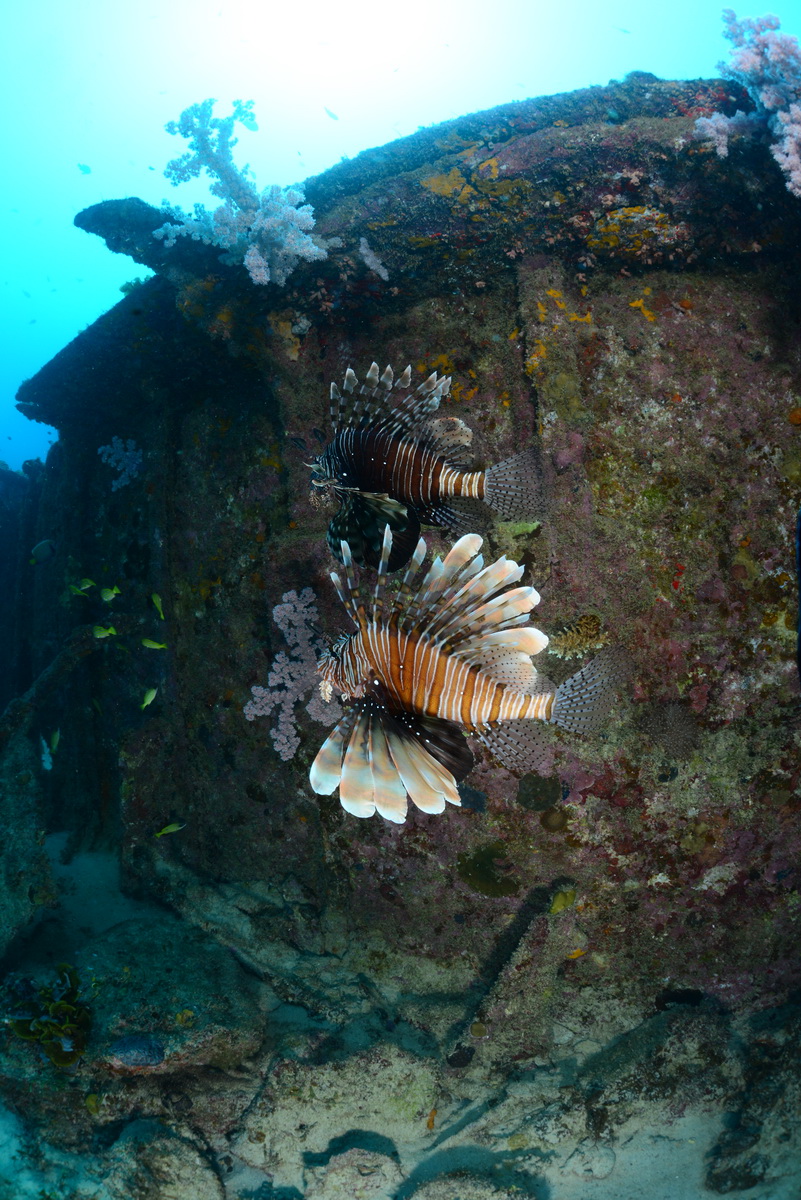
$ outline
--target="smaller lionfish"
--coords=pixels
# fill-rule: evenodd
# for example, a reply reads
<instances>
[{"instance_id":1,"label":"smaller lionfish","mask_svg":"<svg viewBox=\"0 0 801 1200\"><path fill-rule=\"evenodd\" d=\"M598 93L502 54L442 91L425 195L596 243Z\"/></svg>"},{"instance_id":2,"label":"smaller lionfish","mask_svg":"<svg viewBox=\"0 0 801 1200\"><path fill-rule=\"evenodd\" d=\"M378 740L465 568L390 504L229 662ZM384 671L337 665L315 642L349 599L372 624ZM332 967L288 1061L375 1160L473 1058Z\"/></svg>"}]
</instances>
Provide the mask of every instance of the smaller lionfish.
<instances>
[{"instance_id":1,"label":"smaller lionfish","mask_svg":"<svg viewBox=\"0 0 801 1200\"><path fill-rule=\"evenodd\" d=\"M367 817L376 813L397 824L405 821L408 797L422 812L441 813L447 803L460 805L457 783L471 770L474 761L462 730L475 734L504 765L521 772L537 768L547 744L541 735L544 721L578 733L596 730L610 708L616 686L625 676L624 656L617 650L605 651L557 687L536 671L530 659L548 644L547 636L527 622L540 597L533 587L508 587L522 578L523 567L504 557L484 567L481 537L471 533L460 538L444 559L436 558L423 578L419 579L427 548L421 537L398 590L393 594L386 585L394 534L385 527L378 576L372 597L360 593L347 542L340 545L347 583L334 572L330 575L357 629L340 637L318 662L324 700L338 690L350 705L316 756L310 772L311 787L319 794L331 794L339 786L341 805L354 816Z\"/></svg>"},{"instance_id":2,"label":"smaller lionfish","mask_svg":"<svg viewBox=\"0 0 801 1200\"><path fill-rule=\"evenodd\" d=\"M451 379L433 373L412 393L410 365L396 381L389 365L381 375L374 361L361 385L351 367L346 370L342 391L332 382L330 414L335 437L312 463L312 488L333 491L341 506L329 525L327 539L333 555L341 561L341 541L348 541L353 560L361 565L378 566L384 527L388 524L394 535L388 570L395 571L407 562L419 537L421 523L446 527L457 533L483 527L487 521L486 504L505 520L535 519L542 511L542 472L539 453L531 448L484 471L468 471L472 432L458 417L431 418L450 389Z\"/></svg>"}]
</instances>

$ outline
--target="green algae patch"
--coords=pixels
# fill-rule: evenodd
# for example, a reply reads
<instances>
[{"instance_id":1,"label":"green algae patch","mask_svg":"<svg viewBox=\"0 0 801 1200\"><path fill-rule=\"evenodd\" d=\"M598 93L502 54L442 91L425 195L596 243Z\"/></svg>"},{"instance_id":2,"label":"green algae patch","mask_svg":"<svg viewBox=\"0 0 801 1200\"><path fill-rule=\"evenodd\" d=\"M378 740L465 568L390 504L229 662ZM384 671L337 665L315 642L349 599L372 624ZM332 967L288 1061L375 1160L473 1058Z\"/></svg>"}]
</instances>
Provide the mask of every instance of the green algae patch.
<instances>
[{"instance_id":1,"label":"green algae patch","mask_svg":"<svg viewBox=\"0 0 801 1200\"><path fill-rule=\"evenodd\" d=\"M557 914L574 905L576 900L577 892L573 889L568 890L561 890L555 893L550 906L549 911L552 915Z\"/></svg>"},{"instance_id":2,"label":"green algae patch","mask_svg":"<svg viewBox=\"0 0 801 1200\"><path fill-rule=\"evenodd\" d=\"M502 873L503 869L500 864L506 861L505 845L498 840L479 847L471 853L460 855L457 861L457 874L473 890L490 897L499 897L519 894L520 885L513 876Z\"/></svg>"},{"instance_id":3,"label":"green algae patch","mask_svg":"<svg viewBox=\"0 0 801 1200\"><path fill-rule=\"evenodd\" d=\"M542 528L541 522L537 521L522 521L518 522L498 522L500 529L512 536L517 536L528 535L538 533Z\"/></svg>"}]
</instances>

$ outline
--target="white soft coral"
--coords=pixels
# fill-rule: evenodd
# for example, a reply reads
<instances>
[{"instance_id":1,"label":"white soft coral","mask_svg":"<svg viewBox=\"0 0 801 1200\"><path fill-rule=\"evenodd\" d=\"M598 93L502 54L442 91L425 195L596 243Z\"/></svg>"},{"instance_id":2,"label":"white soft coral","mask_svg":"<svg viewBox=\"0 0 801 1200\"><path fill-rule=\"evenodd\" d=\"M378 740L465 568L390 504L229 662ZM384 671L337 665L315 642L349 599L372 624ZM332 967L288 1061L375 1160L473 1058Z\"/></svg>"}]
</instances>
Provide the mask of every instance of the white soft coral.
<instances>
[{"instance_id":1,"label":"white soft coral","mask_svg":"<svg viewBox=\"0 0 801 1200\"><path fill-rule=\"evenodd\" d=\"M206 172L214 179L210 190L225 202L212 212L197 204L192 217L171 206L166 206L172 218L153 233L169 248L180 235L223 249L222 261L233 265L244 264L254 283L283 285L299 261L318 261L327 258L326 248L310 235L315 223L311 205L305 204L302 188L270 186L260 193L248 177L248 168L236 168L231 151L238 140L232 136L236 121L251 129L256 129L251 102L236 101L233 113L227 118L212 117L213 100L208 100L184 110L178 122L169 122L166 130L189 139L190 151L168 164L165 174L175 186Z\"/></svg>"}]
</instances>

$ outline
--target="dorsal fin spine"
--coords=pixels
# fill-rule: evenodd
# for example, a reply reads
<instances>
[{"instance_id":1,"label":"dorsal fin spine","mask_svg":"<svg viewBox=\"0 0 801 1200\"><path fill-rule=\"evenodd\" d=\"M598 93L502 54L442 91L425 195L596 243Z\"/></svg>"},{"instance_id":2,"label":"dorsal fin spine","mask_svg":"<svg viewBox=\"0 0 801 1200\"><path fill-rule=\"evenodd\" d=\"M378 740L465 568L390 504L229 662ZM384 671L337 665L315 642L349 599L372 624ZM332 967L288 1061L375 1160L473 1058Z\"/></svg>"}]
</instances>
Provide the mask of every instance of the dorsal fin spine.
<instances>
[{"instance_id":1,"label":"dorsal fin spine","mask_svg":"<svg viewBox=\"0 0 801 1200\"><path fill-rule=\"evenodd\" d=\"M480 601L485 601L508 582L520 577L522 570L517 568L517 564L511 564L518 570L504 571L507 561L505 556L488 566L484 567L464 581L454 591L447 604L432 621L430 627L430 636L435 636L440 630L449 628ZM499 584L498 576L505 576Z\"/></svg>"},{"instance_id":2,"label":"dorsal fin spine","mask_svg":"<svg viewBox=\"0 0 801 1200\"><path fill-rule=\"evenodd\" d=\"M451 377L438 377L435 371L412 392L407 391L411 381L411 367L407 367L397 381L389 364L379 377L377 364L373 363L361 385L352 367L347 368L341 390L331 384L331 420L336 433L347 427L382 429L392 436L407 436L416 441L420 435L420 428L439 406L441 398L449 392Z\"/></svg>"},{"instance_id":3,"label":"dorsal fin spine","mask_svg":"<svg viewBox=\"0 0 801 1200\"><path fill-rule=\"evenodd\" d=\"M412 593L412 583L425 557L427 546L422 536L418 542L400 585L399 589L393 600L392 611L398 615L398 621L402 619L408 600Z\"/></svg>"},{"instance_id":4,"label":"dorsal fin spine","mask_svg":"<svg viewBox=\"0 0 801 1200\"><path fill-rule=\"evenodd\" d=\"M330 393L329 414L333 430L337 431L342 425L345 404L343 396L336 384L333 381L330 386Z\"/></svg>"},{"instance_id":5,"label":"dorsal fin spine","mask_svg":"<svg viewBox=\"0 0 801 1200\"><path fill-rule=\"evenodd\" d=\"M392 532L389 524L385 525L381 554L378 567L378 573L374 592L373 619L376 624L382 623L384 607L384 597L388 574L388 567L392 546Z\"/></svg>"},{"instance_id":6,"label":"dorsal fin spine","mask_svg":"<svg viewBox=\"0 0 801 1200\"><path fill-rule=\"evenodd\" d=\"M350 595L337 572L331 571L330 576L339 597L348 614L358 627L358 622L351 601Z\"/></svg>"},{"instance_id":7,"label":"dorsal fin spine","mask_svg":"<svg viewBox=\"0 0 801 1200\"><path fill-rule=\"evenodd\" d=\"M355 573L349 543L343 539L340 544L343 564L345 569L349 598L348 606L355 623L363 630L367 628L368 618Z\"/></svg>"}]
</instances>

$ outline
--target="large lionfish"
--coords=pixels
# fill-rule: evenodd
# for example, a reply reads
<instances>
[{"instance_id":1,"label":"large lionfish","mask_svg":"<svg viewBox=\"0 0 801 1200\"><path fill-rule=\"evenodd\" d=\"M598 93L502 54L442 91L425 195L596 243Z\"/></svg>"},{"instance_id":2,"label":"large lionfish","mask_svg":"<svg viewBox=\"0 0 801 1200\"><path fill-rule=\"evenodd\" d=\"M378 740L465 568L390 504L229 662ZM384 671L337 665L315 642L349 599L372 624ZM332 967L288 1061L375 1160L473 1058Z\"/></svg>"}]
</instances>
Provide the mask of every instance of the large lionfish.
<instances>
[{"instance_id":1,"label":"large lionfish","mask_svg":"<svg viewBox=\"0 0 801 1200\"><path fill-rule=\"evenodd\" d=\"M421 523L446 527L459 533L485 526L488 516L484 502L505 520L538 518L542 509L542 473L539 453L531 448L484 471L469 471L471 431L458 417L431 418L450 389L451 377L438 377L436 371L410 393L411 366L396 381L389 365L381 375L374 361L360 387L352 368L346 370L342 391L332 382L330 392L333 439L312 464L312 488L333 490L341 507L330 523L326 538L334 556L341 560L341 542L347 540L353 560L362 565L378 566L384 527L388 524L394 534L389 570L396 571L408 561L419 537Z\"/></svg>"},{"instance_id":2,"label":"large lionfish","mask_svg":"<svg viewBox=\"0 0 801 1200\"><path fill-rule=\"evenodd\" d=\"M473 759L462 730L476 734L499 761L520 772L535 768L544 756L543 721L580 733L596 729L609 709L615 688L624 675L623 656L617 651L605 651L558 687L537 673L530 659L548 644L547 636L526 622L540 597L533 587L508 587L520 579L524 568L504 557L484 567L481 537L471 533L460 538L443 560L438 556L420 581L427 545L421 537L398 591L393 595L386 585L394 534L385 527L377 582L370 598L359 591L347 542L341 544L347 583L333 571L330 576L358 629L341 637L318 661L322 695L329 700L335 689L351 704L315 758L309 778L315 793L330 794L339 786L341 805L359 818L378 814L400 824L406 819L407 797L423 812L442 813L446 803L461 804L456 784L471 770Z\"/></svg>"}]
</instances>

